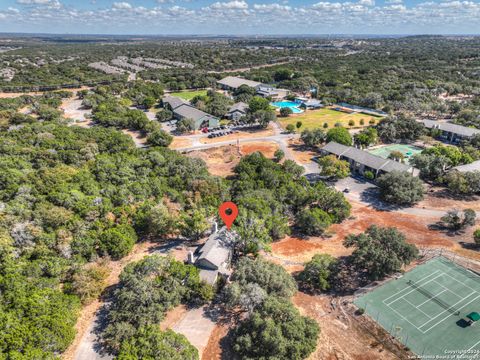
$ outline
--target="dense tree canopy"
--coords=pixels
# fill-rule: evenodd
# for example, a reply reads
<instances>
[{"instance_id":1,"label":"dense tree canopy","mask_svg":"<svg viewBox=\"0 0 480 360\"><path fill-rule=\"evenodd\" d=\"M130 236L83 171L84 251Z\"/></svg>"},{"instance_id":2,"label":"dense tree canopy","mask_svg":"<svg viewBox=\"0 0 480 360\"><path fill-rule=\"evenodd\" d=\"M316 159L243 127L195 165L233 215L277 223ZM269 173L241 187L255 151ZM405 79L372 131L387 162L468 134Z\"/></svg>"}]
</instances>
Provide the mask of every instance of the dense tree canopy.
<instances>
[{"instance_id":1,"label":"dense tree canopy","mask_svg":"<svg viewBox=\"0 0 480 360\"><path fill-rule=\"evenodd\" d=\"M418 178L407 172L394 171L381 175L377 181L380 191L380 195L382 199L389 203L402 206L415 204L423 199L425 191L422 181Z\"/></svg>"},{"instance_id":2,"label":"dense tree canopy","mask_svg":"<svg viewBox=\"0 0 480 360\"><path fill-rule=\"evenodd\" d=\"M393 273L401 270L402 266L407 265L418 256L418 251L415 245L409 244L406 241L405 235L394 228L383 228L372 225L363 233L356 235L348 235L343 244L348 248L353 247L352 262L362 271L368 274L372 279L377 280Z\"/></svg>"}]
</instances>

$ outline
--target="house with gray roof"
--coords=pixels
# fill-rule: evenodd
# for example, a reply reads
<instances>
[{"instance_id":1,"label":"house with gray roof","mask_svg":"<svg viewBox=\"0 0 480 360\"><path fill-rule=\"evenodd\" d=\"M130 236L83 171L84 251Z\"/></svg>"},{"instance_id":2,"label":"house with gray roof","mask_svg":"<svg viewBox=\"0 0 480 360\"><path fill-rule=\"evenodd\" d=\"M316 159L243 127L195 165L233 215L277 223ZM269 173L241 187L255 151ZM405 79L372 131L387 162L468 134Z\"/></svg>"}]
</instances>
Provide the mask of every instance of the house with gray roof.
<instances>
[{"instance_id":1,"label":"house with gray roof","mask_svg":"<svg viewBox=\"0 0 480 360\"><path fill-rule=\"evenodd\" d=\"M227 90L234 90L238 89L241 85L246 85L253 88L257 88L262 84L259 82L254 81L242 78L240 77L229 76L217 81L217 83L222 89Z\"/></svg>"},{"instance_id":2,"label":"house with gray roof","mask_svg":"<svg viewBox=\"0 0 480 360\"><path fill-rule=\"evenodd\" d=\"M412 173L413 176L418 174L412 166L395 161L396 160L387 159L374 155L368 152L354 147L348 146L334 142L330 142L321 149L321 152L326 155L331 154L337 156L337 158L348 161L350 165L351 171L354 174L364 175L366 171L370 171L374 176L376 178L382 174L394 171L406 171Z\"/></svg>"},{"instance_id":3,"label":"house with gray roof","mask_svg":"<svg viewBox=\"0 0 480 360\"><path fill-rule=\"evenodd\" d=\"M318 109L322 107L324 107L323 106L320 100L316 99L307 99L307 100L302 102L301 106L306 108L309 109Z\"/></svg>"},{"instance_id":4,"label":"house with gray roof","mask_svg":"<svg viewBox=\"0 0 480 360\"><path fill-rule=\"evenodd\" d=\"M192 261L194 262L194 265L200 269L200 276L201 280L213 285L220 275L221 276L227 279L231 272L230 267L234 246L234 235L224 227L217 231L214 228L214 230L207 240L193 255Z\"/></svg>"},{"instance_id":5,"label":"house with gray roof","mask_svg":"<svg viewBox=\"0 0 480 360\"><path fill-rule=\"evenodd\" d=\"M259 96L266 98L268 97L273 99L274 100L278 100L283 99L289 94L289 90L276 88L269 86L265 85L261 85L257 87L257 92L255 93Z\"/></svg>"},{"instance_id":6,"label":"house with gray roof","mask_svg":"<svg viewBox=\"0 0 480 360\"><path fill-rule=\"evenodd\" d=\"M480 159L469 164L460 165L452 168L452 170L455 170L463 173L468 172L480 171Z\"/></svg>"},{"instance_id":7,"label":"house with gray roof","mask_svg":"<svg viewBox=\"0 0 480 360\"><path fill-rule=\"evenodd\" d=\"M225 115L226 118L232 120L238 120L243 116L247 114L248 109L249 105L243 102L238 102L231 106L228 111Z\"/></svg>"},{"instance_id":8,"label":"house with gray roof","mask_svg":"<svg viewBox=\"0 0 480 360\"><path fill-rule=\"evenodd\" d=\"M425 125L425 127L432 130L437 129L441 132L440 138L446 141L453 143L457 143L463 140L465 140L477 134L480 134L480 130L478 129L467 127L460 125L448 122L443 122L432 120L425 119L420 121Z\"/></svg>"},{"instance_id":9,"label":"house with gray roof","mask_svg":"<svg viewBox=\"0 0 480 360\"><path fill-rule=\"evenodd\" d=\"M162 103L164 108L167 108L172 111L182 105L189 105L189 102L181 98L173 96L164 96L166 97L162 98Z\"/></svg>"},{"instance_id":10,"label":"house with gray roof","mask_svg":"<svg viewBox=\"0 0 480 360\"><path fill-rule=\"evenodd\" d=\"M197 130L206 127L210 128L218 126L219 122L218 118L210 114L204 112L192 106L187 104L183 104L174 109L173 112L174 117L178 120L187 119L192 119L195 124L195 130Z\"/></svg>"}]
</instances>

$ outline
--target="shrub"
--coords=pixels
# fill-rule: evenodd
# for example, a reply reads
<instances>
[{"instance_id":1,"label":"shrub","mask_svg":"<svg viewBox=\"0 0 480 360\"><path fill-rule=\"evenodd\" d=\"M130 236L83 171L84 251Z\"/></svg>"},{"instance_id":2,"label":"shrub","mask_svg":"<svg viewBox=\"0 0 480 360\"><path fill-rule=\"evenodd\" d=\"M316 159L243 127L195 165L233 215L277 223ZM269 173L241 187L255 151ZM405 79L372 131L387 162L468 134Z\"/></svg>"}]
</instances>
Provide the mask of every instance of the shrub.
<instances>
[{"instance_id":1,"label":"shrub","mask_svg":"<svg viewBox=\"0 0 480 360\"><path fill-rule=\"evenodd\" d=\"M476 245L480 245L480 229L476 229L473 234L474 241Z\"/></svg>"},{"instance_id":2,"label":"shrub","mask_svg":"<svg viewBox=\"0 0 480 360\"><path fill-rule=\"evenodd\" d=\"M100 236L100 247L103 252L111 256L113 260L117 260L125 256L130 252L134 245L137 240L137 236L133 228L129 225L118 225L104 231Z\"/></svg>"},{"instance_id":3,"label":"shrub","mask_svg":"<svg viewBox=\"0 0 480 360\"><path fill-rule=\"evenodd\" d=\"M286 127L287 132L290 133L294 133L295 131L295 126L292 124L288 124Z\"/></svg>"},{"instance_id":4,"label":"shrub","mask_svg":"<svg viewBox=\"0 0 480 360\"><path fill-rule=\"evenodd\" d=\"M314 208L312 209L305 209L301 211L297 217L297 226L301 229L299 230L307 235L317 236L315 235L322 235L327 228L332 224L332 220L330 215L325 211L318 208Z\"/></svg>"},{"instance_id":5,"label":"shrub","mask_svg":"<svg viewBox=\"0 0 480 360\"><path fill-rule=\"evenodd\" d=\"M325 122L323 125L324 130L325 129L329 127L329 124Z\"/></svg>"},{"instance_id":6,"label":"shrub","mask_svg":"<svg viewBox=\"0 0 480 360\"><path fill-rule=\"evenodd\" d=\"M368 180L373 180L375 177L374 173L371 171L368 170L364 172L364 177Z\"/></svg>"},{"instance_id":7,"label":"shrub","mask_svg":"<svg viewBox=\"0 0 480 360\"><path fill-rule=\"evenodd\" d=\"M353 127L355 124L354 120L349 120L348 125L351 127Z\"/></svg>"},{"instance_id":8,"label":"shrub","mask_svg":"<svg viewBox=\"0 0 480 360\"><path fill-rule=\"evenodd\" d=\"M288 107L282 107L280 110L280 116L283 117L287 117L293 113L292 109Z\"/></svg>"}]
</instances>

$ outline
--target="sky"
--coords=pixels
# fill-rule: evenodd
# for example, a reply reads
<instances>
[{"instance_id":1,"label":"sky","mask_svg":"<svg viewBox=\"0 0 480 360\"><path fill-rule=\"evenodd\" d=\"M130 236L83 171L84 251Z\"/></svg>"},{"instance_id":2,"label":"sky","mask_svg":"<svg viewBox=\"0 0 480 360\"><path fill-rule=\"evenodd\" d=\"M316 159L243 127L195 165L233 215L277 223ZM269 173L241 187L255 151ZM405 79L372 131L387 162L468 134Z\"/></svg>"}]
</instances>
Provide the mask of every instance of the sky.
<instances>
[{"instance_id":1,"label":"sky","mask_svg":"<svg viewBox=\"0 0 480 360\"><path fill-rule=\"evenodd\" d=\"M228 35L337 34L480 34L480 1L461 0L315 0L311 1L291 0L282 0L275 2L267 0L129 0L122 1L100 0L0 0L0 32L45 33L70 34L191 35L220 34Z\"/></svg>"}]
</instances>

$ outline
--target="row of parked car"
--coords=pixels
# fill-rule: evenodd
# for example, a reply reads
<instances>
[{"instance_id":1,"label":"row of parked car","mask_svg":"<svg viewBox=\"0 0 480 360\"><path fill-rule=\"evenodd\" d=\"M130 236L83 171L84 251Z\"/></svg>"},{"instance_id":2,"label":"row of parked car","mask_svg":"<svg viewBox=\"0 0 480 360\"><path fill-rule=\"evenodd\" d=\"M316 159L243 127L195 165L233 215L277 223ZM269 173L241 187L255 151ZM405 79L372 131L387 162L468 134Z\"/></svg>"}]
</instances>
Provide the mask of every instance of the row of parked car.
<instances>
[{"instance_id":1,"label":"row of parked car","mask_svg":"<svg viewBox=\"0 0 480 360\"><path fill-rule=\"evenodd\" d=\"M230 130L225 130L227 131L222 131L214 133L210 133L208 136L208 138L213 138L222 136L229 135L234 133L234 131Z\"/></svg>"}]
</instances>

